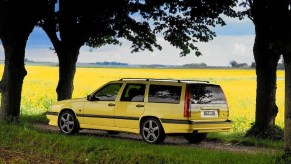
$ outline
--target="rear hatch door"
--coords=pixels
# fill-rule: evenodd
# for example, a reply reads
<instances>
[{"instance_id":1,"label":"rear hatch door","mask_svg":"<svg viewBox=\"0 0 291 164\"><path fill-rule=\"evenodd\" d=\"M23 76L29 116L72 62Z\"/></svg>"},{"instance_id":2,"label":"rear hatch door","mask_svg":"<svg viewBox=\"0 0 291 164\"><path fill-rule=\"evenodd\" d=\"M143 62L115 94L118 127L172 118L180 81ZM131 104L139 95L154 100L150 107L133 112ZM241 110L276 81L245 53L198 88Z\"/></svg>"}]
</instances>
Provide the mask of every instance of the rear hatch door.
<instances>
[{"instance_id":1,"label":"rear hatch door","mask_svg":"<svg viewBox=\"0 0 291 164\"><path fill-rule=\"evenodd\" d=\"M226 121L228 118L228 107L226 99L222 89L219 85L207 84L189 84L190 86L190 98L191 106L190 104L191 112L191 119L193 120L208 121L212 120L213 121Z\"/></svg>"}]
</instances>

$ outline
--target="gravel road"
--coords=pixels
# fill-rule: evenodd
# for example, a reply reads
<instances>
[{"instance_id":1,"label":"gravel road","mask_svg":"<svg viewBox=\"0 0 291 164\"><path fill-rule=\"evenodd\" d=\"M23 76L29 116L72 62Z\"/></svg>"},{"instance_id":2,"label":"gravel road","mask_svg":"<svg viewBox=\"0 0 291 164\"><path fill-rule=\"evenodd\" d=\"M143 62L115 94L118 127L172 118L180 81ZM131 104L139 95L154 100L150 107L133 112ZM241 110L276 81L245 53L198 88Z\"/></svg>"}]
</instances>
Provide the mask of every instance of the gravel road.
<instances>
[{"instance_id":1,"label":"gravel road","mask_svg":"<svg viewBox=\"0 0 291 164\"><path fill-rule=\"evenodd\" d=\"M264 148L262 147L248 146L236 144L226 143L207 140L203 141L199 144L190 144L181 136L167 136L166 140L162 143L166 145L181 146L197 148L201 148L217 150L223 150L235 152L253 153L262 152L273 153L279 150L274 149ZM125 140L134 140L138 141L143 142L141 135L128 133L109 134L105 131L97 130L80 130L79 133L81 135L93 135L97 137L107 138L111 138ZM35 128L45 131L50 132L57 133L61 133L57 127L44 124L34 124Z\"/></svg>"}]
</instances>

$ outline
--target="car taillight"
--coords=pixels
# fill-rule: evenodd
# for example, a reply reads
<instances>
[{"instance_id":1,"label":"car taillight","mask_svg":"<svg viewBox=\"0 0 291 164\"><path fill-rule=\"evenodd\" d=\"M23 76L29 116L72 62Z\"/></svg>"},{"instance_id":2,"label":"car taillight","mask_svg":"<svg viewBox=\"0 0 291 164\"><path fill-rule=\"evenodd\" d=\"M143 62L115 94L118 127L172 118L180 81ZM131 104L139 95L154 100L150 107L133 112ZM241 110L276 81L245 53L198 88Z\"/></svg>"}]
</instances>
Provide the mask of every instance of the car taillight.
<instances>
[{"instance_id":1,"label":"car taillight","mask_svg":"<svg viewBox=\"0 0 291 164\"><path fill-rule=\"evenodd\" d=\"M221 89L222 92L226 103L227 111L227 117L229 117L229 109L228 102L225 95L223 90Z\"/></svg>"},{"instance_id":2,"label":"car taillight","mask_svg":"<svg viewBox=\"0 0 291 164\"><path fill-rule=\"evenodd\" d=\"M185 97L184 106L184 117L190 117L191 116L190 105L190 96L189 89L189 85L186 85Z\"/></svg>"}]
</instances>

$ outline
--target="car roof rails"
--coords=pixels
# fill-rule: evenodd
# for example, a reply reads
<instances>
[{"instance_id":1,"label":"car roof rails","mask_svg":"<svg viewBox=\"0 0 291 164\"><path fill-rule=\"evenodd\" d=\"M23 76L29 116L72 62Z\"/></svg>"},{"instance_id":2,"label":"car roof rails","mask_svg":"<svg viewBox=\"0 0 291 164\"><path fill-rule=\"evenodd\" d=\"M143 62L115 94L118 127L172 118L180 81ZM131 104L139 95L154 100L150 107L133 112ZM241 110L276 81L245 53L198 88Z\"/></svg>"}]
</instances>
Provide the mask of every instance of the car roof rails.
<instances>
[{"instance_id":1,"label":"car roof rails","mask_svg":"<svg viewBox=\"0 0 291 164\"><path fill-rule=\"evenodd\" d=\"M181 82L192 83L190 82L194 83L198 83L196 82L201 83L209 83L209 81L195 80L190 80L184 79L186 80L172 79L166 79L150 78L122 78L118 81L131 80L138 80L153 81L169 81L181 83Z\"/></svg>"},{"instance_id":2,"label":"car roof rails","mask_svg":"<svg viewBox=\"0 0 291 164\"><path fill-rule=\"evenodd\" d=\"M199 80L189 80L185 79L187 80L182 80L180 81L185 82L192 83L190 82L195 83L211 83L209 81Z\"/></svg>"}]
</instances>

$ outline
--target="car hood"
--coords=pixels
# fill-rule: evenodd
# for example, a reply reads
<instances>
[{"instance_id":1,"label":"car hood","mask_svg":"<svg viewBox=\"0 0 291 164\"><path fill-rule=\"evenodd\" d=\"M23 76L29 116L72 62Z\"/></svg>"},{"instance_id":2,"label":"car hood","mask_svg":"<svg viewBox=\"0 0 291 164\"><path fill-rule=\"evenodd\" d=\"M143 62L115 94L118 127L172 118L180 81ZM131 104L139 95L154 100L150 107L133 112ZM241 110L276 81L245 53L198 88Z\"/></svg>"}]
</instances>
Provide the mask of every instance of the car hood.
<instances>
[{"instance_id":1,"label":"car hood","mask_svg":"<svg viewBox=\"0 0 291 164\"><path fill-rule=\"evenodd\" d=\"M55 112L57 112L63 109L65 109L65 108L74 110L75 109L82 109L83 107L83 105L87 99L85 98L87 97L82 97L84 98L78 98L68 99L60 101L58 101L52 104L50 110L50 111Z\"/></svg>"}]
</instances>

